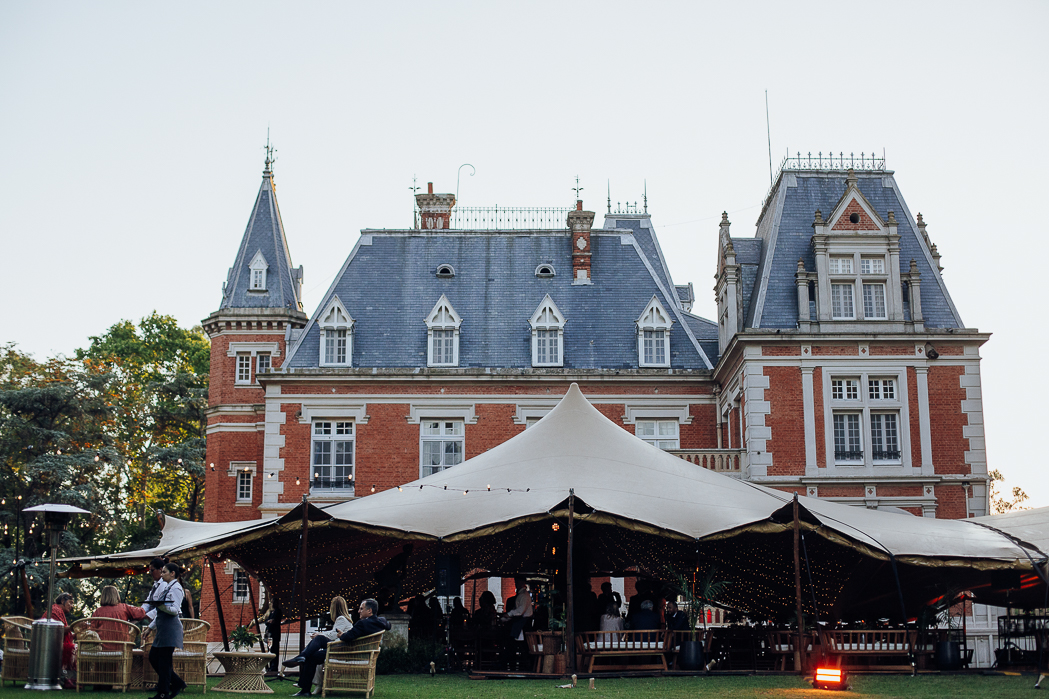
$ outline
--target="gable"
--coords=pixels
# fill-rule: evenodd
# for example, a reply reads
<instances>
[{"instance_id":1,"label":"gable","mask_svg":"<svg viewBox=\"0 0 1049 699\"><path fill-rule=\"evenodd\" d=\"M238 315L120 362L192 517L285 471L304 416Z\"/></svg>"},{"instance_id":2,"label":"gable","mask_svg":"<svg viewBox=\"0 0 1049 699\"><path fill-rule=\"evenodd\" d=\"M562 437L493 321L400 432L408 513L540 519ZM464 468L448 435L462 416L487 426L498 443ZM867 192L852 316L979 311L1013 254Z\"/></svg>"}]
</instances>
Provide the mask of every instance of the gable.
<instances>
[{"instance_id":1,"label":"gable","mask_svg":"<svg viewBox=\"0 0 1049 699\"><path fill-rule=\"evenodd\" d=\"M837 220L831 224L831 231L868 231L881 232L881 228L874 221L855 196L853 197L842 211Z\"/></svg>"}]
</instances>

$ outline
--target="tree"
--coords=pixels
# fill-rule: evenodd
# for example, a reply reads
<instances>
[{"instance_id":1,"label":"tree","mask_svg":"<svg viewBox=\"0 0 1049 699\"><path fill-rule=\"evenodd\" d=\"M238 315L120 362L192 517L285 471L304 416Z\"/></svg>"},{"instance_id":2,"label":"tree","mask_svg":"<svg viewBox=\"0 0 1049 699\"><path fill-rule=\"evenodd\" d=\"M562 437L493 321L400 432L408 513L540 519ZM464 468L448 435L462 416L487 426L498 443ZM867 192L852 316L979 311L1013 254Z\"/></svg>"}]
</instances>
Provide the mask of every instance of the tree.
<instances>
[{"instance_id":1,"label":"tree","mask_svg":"<svg viewBox=\"0 0 1049 699\"><path fill-rule=\"evenodd\" d=\"M1000 493L998 484L1004 482L1004 476L998 469L989 471L990 502L992 514L1001 514L1016 510L1030 509L1022 504L1030 497L1020 487L1014 486L1011 491L1012 499L1007 499Z\"/></svg>"}]
</instances>

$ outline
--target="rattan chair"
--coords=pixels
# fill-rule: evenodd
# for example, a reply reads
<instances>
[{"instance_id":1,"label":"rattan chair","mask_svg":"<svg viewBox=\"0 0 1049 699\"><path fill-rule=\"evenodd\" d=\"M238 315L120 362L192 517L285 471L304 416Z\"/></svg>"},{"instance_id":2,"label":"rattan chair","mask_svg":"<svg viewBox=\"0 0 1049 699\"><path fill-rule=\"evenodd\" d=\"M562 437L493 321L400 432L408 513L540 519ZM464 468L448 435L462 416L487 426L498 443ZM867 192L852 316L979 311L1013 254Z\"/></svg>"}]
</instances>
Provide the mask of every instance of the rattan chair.
<instances>
[{"instance_id":1,"label":"rattan chair","mask_svg":"<svg viewBox=\"0 0 1049 699\"><path fill-rule=\"evenodd\" d=\"M89 617L75 622L70 626L78 644L76 662L77 672L76 683L78 693L83 685L101 685L121 688L125 693L132 680L132 651L136 645L139 632L138 627L125 621L101 617Z\"/></svg>"},{"instance_id":2,"label":"rattan chair","mask_svg":"<svg viewBox=\"0 0 1049 699\"><path fill-rule=\"evenodd\" d=\"M362 693L366 699L372 696L374 689L377 661L384 632L381 632L359 638L348 644L341 641L333 641L327 645L325 662L323 668L322 697L326 697L328 692L343 692Z\"/></svg>"},{"instance_id":3,"label":"rattan chair","mask_svg":"<svg viewBox=\"0 0 1049 699\"><path fill-rule=\"evenodd\" d=\"M2 617L4 638L2 674L0 672L0 686L7 680L24 684L28 679L29 655L32 620L27 617L19 616Z\"/></svg>"},{"instance_id":4,"label":"rattan chair","mask_svg":"<svg viewBox=\"0 0 1049 699\"><path fill-rule=\"evenodd\" d=\"M174 671L180 676L187 685L201 685L205 694L207 690L207 635L211 625L207 622L199 619L182 619L183 629L183 648L174 650L173 659Z\"/></svg>"}]
</instances>

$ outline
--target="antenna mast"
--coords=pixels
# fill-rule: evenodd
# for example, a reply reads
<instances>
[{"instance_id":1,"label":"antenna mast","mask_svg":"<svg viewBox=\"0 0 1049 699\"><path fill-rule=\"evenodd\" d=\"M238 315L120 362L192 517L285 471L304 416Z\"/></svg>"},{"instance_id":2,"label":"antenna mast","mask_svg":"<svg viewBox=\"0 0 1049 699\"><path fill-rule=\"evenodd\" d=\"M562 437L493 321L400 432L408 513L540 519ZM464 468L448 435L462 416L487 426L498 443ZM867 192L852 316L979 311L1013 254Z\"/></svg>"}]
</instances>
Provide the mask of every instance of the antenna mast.
<instances>
[{"instance_id":1,"label":"antenna mast","mask_svg":"<svg viewBox=\"0 0 1049 699\"><path fill-rule=\"evenodd\" d=\"M766 112L768 145L769 158L770 174L770 187L773 183L773 172L771 148L770 125L767 89L765 90Z\"/></svg>"}]
</instances>

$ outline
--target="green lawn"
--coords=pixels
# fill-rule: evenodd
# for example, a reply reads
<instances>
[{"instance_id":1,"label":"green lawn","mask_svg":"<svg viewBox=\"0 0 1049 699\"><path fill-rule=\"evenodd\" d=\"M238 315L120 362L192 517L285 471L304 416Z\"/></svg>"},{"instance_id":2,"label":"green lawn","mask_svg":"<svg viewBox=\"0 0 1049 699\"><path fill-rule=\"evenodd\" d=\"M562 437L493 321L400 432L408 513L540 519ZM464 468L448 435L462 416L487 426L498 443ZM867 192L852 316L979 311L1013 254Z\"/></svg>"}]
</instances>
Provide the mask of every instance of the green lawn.
<instances>
[{"instance_id":1,"label":"green lawn","mask_svg":"<svg viewBox=\"0 0 1049 699\"><path fill-rule=\"evenodd\" d=\"M596 679L596 691L590 692L584 679L575 690L556 688L561 682L546 680L470 680L462 675L440 675L435 678L423 675L380 675L376 683L375 699L419 699L429 697L444 699L526 699L566 697L570 693L580 693L592 699L608 698L674 698L715 697L727 699L767 699L773 697L868 697L912 699L1010 699L1020 696L1040 696L1033 688L1035 676L925 675L917 676L857 676L850 678L852 692L843 693L814 690L803 679L792 676L729 676L616 679ZM233 695L209 692L210 698L237 697L243 699L273 699L290 696L296 690L291 683L273 682L273 695ZM0 692L5 697L21 697L39 699L40 693L12 687L9 682ZM188 698L203 699L200 688L193 688L182 695ZM126 696L138 699L149 695L142 692L129 692ZM119 693L98 691L98 695L115 699ZM355 696L347 694L333 694L337 697ZM95 693L85 690L87 697Z\"/></svg>"}]
</instances>

